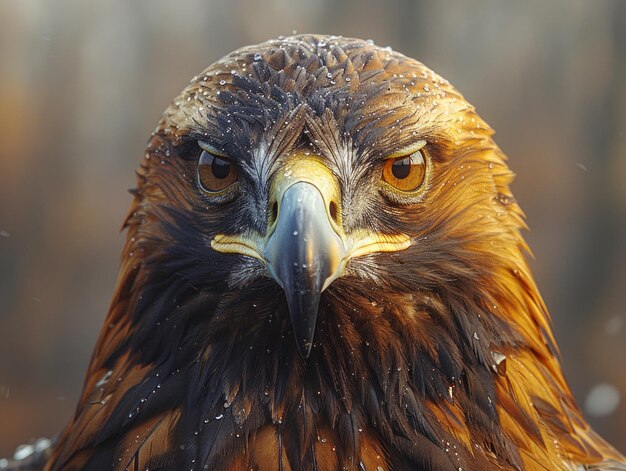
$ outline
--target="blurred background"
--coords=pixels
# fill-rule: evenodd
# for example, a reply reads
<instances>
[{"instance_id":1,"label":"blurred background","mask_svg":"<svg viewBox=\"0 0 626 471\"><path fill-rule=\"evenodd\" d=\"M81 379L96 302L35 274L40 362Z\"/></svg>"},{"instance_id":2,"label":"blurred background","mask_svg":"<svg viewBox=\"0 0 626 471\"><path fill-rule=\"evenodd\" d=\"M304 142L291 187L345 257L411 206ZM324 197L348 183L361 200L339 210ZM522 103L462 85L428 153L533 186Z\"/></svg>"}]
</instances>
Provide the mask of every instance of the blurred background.
<instances>
[{"instance_id":1,"label":"blurred background","mask_svg":"<svg viewBox=\"0 0 626 471\"><path fill-rule=\"evenodd\" d=\"M194 0L173 2L168 0L1 0L0 5L0 457L31 437L55 435L73 412L90 354L113 291L123 237L119 230L132 197L125 190L134 186L134 170L142 156L145 143L167 103L203 68L235 48L295 31L327 33L365 38L417 58L454 83L497 132L496 138L518 176L513 188L533 231L525 234L537 259L531 265L552 314L567 376L587 418L599 432L626 453L626 125L626 0L529 0L513 2L490 0L383 1L379 0L272 0L262 3L252 0Z\"/></svg>"}]
</instances>

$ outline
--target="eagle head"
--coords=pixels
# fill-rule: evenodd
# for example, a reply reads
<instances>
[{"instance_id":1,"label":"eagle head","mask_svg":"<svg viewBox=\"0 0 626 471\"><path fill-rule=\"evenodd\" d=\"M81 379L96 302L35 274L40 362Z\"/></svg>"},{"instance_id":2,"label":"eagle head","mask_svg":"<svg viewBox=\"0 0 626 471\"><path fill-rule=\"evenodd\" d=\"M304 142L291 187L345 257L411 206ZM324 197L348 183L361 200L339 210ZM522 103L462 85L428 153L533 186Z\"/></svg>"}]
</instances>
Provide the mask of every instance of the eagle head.
<instances>
[{"instance_id":1,"label":"eagle head","mask_svg":"<svg viewBox=\"0 0 626 471\"><path fill-rule=\"evenodd\" d=\"M138 186L125 226L128 232L117 290L94 353L77 413L60 440L47 470L100 469L101 463L116 463L111 469L318 470L582 469L583 465L617 464L623 458L589 429L573 399L560 369L548 314L524 258L523 216L509 188L513 176L492 137L493 131L450 83L417 61L367 41L302 34L235 50L197 75L167 109L151 137L138 173Z\"/></svg>"}]
</instances>

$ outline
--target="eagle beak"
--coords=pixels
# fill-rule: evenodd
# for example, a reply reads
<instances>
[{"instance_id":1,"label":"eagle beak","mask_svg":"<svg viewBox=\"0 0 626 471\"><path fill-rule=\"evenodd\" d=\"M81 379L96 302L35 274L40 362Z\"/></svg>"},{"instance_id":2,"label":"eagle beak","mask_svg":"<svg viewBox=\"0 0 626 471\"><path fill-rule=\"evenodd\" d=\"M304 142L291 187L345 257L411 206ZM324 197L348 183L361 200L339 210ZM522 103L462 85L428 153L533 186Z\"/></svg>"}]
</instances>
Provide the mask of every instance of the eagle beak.
<instances>
[{"instance_id":1,"label":"eagle beak","mask_svg":"<svg viewBox=\"0 0 626 471\"><path fill-rule=\"evenodd\" d=\"M293 329L299 351L306 358L309 354L312 346L320 297L322 292L341 272L345 263L346 250L343 240L334 228L328 215L327 204L319 189L312 183L301 181L290 185L283 194L279 205L277 218L273 232L266 243L263 255L269 272L285 291Z\"/></svg>"},{"instance_id":2,"label":"eagle beak","mask_svg":"<svg viewBox=\"0 0 626 471\"><path fill-rule=\"evenodd\" d=\"M363 229L346 234L342 223L341 196L338 180L320 158L296 154L289 159L270 184L269 213L266 234L217 234L210 243L214 250L225 253L235 253L257 258L264 263L269 273L284 290L298 350L304 358L308 357L312 347L321 293L336 279L341 276L348 261L352 258L374 253L404 250L410 245L410 238L404 234L382 234Z\"/></svg>"}]
</instances>

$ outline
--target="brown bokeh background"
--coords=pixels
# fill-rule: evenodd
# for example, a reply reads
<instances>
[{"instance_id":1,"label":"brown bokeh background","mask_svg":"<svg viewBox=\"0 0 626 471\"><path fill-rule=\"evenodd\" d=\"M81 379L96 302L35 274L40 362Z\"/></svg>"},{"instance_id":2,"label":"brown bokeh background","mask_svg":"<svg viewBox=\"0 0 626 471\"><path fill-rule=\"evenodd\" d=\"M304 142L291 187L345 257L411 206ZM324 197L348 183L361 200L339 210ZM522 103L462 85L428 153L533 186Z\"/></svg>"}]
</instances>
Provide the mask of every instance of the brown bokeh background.
<instances>
[{"instance_id":1,"label":"brown bokeh background","mask_svg":"<svg viewBox=\"0 0 626 471\"><path fill-rule=\"evenodd\" d=\"M556 334L562 350L565 371L582 406L595 384L608 383L623 399L613 412L601 418L587 407L586 414L595 428L626 453L626 134L626 2L622 0L532 0L509 2L498 0L434 0L429 2L368 0L235 0L224 2L215 0L3 0L0 4L0 456L29 438L57 433L74 409L88 359L113 290L123 236L118 232L131 198L126 190L134 185L133 171L142 156L143 147L162 110L197 71L237 47L296 31L328 33L368 38L419 59L453 82L497 131L497 139L518 176L513 188L533 230L526 235L537 259L532 264L542 292L553 315Z\"/></svg>"}]
</instances>

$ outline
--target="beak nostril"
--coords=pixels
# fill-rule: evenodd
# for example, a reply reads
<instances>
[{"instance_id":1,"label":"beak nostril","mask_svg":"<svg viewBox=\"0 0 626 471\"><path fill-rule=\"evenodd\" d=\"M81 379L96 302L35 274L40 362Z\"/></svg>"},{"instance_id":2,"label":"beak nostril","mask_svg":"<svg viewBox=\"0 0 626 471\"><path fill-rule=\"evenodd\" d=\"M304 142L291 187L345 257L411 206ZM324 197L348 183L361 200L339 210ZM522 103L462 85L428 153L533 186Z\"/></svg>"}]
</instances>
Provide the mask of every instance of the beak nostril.
<instances>
[{"instance_id":1,"label":"beak nostril","mask_svg":"<svg viewBox=\"0 0 626 471\"><path fill-rule=\"evenodd\" d=\"M338 211L336 203L332 200L329 205L329 209L330 215L333 220L337 225L338 223Z\"/></svg>"},{"instance_id":2,"label":"beak nostril","mask_svg":"<svg viewBox=\"0 0 626 471\"><path fill-rule=\"evenodd\" d=\"M277 220L278 206L277 202L275 201L272 206L271 213L271 221L272 223L276 221Z\"/></svg>"}]
</instances>

